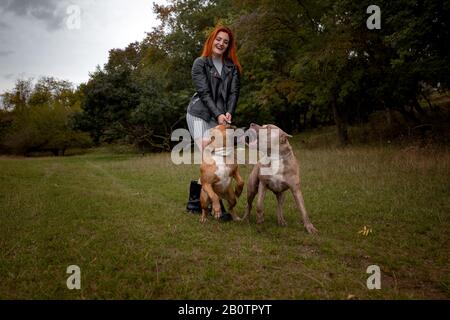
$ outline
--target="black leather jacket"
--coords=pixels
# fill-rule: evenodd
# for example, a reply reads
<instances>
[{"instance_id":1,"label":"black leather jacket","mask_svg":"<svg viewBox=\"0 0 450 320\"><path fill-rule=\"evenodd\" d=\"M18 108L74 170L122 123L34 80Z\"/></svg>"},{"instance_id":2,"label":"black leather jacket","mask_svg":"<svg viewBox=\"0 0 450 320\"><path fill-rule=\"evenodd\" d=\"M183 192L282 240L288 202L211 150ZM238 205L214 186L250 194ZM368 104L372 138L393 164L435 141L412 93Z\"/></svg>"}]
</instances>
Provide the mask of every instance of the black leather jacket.
<instances>
[{"instance_id":1,"label":"black leather jacket","mask_svg":"<svg viewBox=\"0 0 450 320\"><path fill-rule=\"evenodd\" d=\"M199 57L194 61L192 69L192 77L196 92L191 99L188 108L187 112L208 122L212 120L217 121L217 117L228 112L232 115L234 114L239 96L240 84L240 77L238 69L231 60L225 59L223 63L222 71L222 75L219 75L217 69L215 68L211 57Z\"/></svg>"}]
</instances>

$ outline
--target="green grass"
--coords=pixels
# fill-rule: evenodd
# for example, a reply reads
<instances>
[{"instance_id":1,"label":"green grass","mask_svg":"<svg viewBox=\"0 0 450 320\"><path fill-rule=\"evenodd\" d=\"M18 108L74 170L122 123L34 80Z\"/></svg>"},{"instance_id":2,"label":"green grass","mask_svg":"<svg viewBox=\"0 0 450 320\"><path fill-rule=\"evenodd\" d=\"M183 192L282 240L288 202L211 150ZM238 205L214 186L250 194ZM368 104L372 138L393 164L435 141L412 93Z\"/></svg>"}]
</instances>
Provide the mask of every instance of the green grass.
<instances>
[{"instance_id":1,"label":"green grass","mask_svg":"<svg viewBox=\"0 0 450 320\"><path fill-rule=\"evenodd\" d=\"M285 210L288 227L279 227L276 222L274 197L270 192L265 200L266 220L262 228L256 228L254 211L250 223L221 223L210 218L206 224L199 223L199 216L185 213L184 209L190 180L198 177L198 165L172 165L169 154L146 155L95 153L68 157L22 158L0 157L0 299L142 299L346 299L350 294L360 299L411 299L426 298L449 299L450 215L450 153L445 150L391 147L353 147L342 150L331 148L304 149L301 136L292 141L301 165L303 193L311 219L320 232L317 236L308 235L302 225L290 194L286 197ZM80 266L82 274L81 290L68 290L66 286L66 267L73 264ZM366 268L373 264L379 265L382 271L381 290L368 290L366 286ZM237 212L242 216L245 206L245 190L238 203ZM366 237L358 233L365 225L374 231ZM243 177L248 177L251 165L241 166Z\"/></svg>"}]
</instances>

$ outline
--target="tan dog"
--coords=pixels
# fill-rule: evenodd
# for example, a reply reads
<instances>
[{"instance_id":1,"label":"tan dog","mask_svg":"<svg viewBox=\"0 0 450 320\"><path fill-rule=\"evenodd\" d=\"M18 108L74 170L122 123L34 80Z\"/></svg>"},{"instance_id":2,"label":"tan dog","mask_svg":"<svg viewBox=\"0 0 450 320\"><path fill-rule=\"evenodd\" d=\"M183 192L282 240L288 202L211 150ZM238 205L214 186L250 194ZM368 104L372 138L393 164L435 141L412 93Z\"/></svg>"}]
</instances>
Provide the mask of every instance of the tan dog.
<instances>
[{"instance_id":1,"label":"tan dog","mask_svg":"<svg viewBox=\"0 0 450 320\"><path fill-rule=\"evenodd\" d=\"M302 216L304 225L308 233L317 233L316 229L310 221L304 204L304 200L300 188L299 166L288 140L289 135L276 126L270 124L261 126L254 124L250 124L250 130L255 130L257 138L260 146L265 146L267 150L258 150L264 152L263 156L254 167L249 177L247 187L247 208L243 219L247 219L251 211L254 198L258 193L257 206L257 222L261 224L264 220L263 213L263 203L267 188L277 196L277 218L280 225L286 225L283 213L284 191L290 189L294 197L296 205ZM280 150L276 155L272 147L278 145Z\"/></svg>"},{"instance_id":2,"label":"tan dog","mask_svg":"<svg viewBox=\"0 0 450 320\"><path fill-rule=\"evenodd\" d=\"M202 163L200 167L200 177L202 188L200 196L202 211L201 222L207 221L208 206L211 201L215 219L219 219L221 215L220 198L227 200L229 207L229 212L234 220L240 220L238 216L234 213L234 208L243 189L244 182L239 172L235 154L231 156L234 150L233 139L233 130L225 130L228 129L233 129L233 127L226 125L219 125L211 130L211 138L204 150ZM231 177L235 179L237 184L233 192Z\"/></svg>"}]
</instances>

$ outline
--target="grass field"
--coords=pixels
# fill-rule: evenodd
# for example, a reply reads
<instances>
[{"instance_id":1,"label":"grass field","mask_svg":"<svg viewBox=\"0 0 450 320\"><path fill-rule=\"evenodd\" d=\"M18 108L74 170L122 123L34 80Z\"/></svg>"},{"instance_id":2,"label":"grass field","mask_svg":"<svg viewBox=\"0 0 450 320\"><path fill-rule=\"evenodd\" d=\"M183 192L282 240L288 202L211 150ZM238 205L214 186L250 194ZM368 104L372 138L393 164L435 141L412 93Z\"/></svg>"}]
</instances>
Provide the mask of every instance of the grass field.
<instances>
[{"instance_id":1,"label":"grass field","mask_svg":"<svg viewBox=\"0 0 450 320\"><path fill-rule=\"evenodd\" d=\"M279 227L276 222L274 196L269 193L266 199L266 221L261 229L256 227L254 211L250 223L221 223L210 218L206 224L199 223L199 216L184 213L189 181L198 176L198 165L172 165L169 154L136 155L99 152L67 157L22 158L0 157L0 299L114 299L174 299L347 299L350 295L360 299L450 299L450 152L441 149L408 147L351 147L343 150L332 148L304 149L298 135L293 142L301 167L303 192L311 220L320 232L317 236L308 235L302 226L291 195L286 198L285 211L288 227ZM381 290L368 290L366 286L366 268L373 263L381 267ZM66 268L73 263L81 268L81 290L68 290L66 286ZM238 213L242 216L245 206L245 190L238 203ZM367 237L357 232L365 226L373 230ZM251 165L241 167L244 178L248 176Z\"/></svg>"}]
</instances>

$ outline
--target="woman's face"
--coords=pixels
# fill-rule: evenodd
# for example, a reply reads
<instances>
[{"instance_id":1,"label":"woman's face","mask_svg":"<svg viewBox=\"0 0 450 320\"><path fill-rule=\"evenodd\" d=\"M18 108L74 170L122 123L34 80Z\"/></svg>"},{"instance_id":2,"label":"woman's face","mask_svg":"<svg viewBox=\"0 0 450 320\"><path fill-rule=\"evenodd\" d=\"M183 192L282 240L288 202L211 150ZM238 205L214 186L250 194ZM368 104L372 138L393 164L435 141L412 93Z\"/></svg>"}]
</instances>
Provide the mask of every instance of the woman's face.
<instances>
[{"instance_id":1,"label":"woman's face","mask_svg":"<svg viewBox=\"0 0 450 320\"><path fill-rule=\"evenodd\" d=\"M213 43L212 52L214 56L218 57L222 57L222 56L228 47L229 43L229 37L227 33L222 31L220 31L217 35Z\"/></svg>"}]
</instances>

